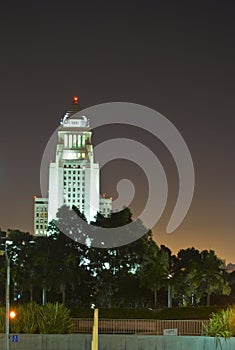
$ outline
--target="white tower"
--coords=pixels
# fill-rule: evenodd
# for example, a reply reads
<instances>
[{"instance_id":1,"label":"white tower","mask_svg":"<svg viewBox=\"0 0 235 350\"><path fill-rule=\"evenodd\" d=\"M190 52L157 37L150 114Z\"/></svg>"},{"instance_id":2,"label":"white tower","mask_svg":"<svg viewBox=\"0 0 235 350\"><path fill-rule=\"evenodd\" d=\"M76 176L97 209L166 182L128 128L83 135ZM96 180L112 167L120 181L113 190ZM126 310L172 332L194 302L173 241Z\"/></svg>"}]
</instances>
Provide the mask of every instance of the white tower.
<instances>
[{"instance_id":1,"label":"white tower","mask_svg":"<svg viewBox=\"0 0 235 350\"><path fill-rule=\"evenodd\" d=\"M99 210L99 187L100 183L99 174L99 164L94 162L93 151L93 147L91 143L91 132L88 118L84 116L80 116L77 112L79 111L78 98L74 97L73 103L70 109L65 115L61 121L61 125L58 130L58 141L56 149L56 153L55 162L51 162L50 166L49 175L48 222L56 218L57 210L64 205L71 207L74 205L86 216L88 222L92 221Z\"/></svg>"}]
</instances>

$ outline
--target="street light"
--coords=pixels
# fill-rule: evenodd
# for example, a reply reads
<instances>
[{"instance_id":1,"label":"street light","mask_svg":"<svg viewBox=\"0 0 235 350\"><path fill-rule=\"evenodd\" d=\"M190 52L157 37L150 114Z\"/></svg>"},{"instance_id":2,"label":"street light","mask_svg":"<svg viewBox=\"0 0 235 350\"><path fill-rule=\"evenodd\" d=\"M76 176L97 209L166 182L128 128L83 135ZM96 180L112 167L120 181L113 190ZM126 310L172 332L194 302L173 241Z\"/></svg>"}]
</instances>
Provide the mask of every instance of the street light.
<instances>
[{"instance_id":1,"label":"street light","mask_svg":"<svg viewBox=\"0 0 235 350\"><path fill-rule=\"evenodd\" d=\"M5 240L4 245L4 251L0 250L2 256L3 255L5 254L7 270L6 283L6 301L5 299L6 305L6 309L5 324L6 328L5 335L5 340L6 350L9 350L10 344L10 324L9 320L10 314L10 261L7 250L7 244L11 244L12 242L8 240L7 239L6 237L2 237L0 238Z\"/></svg>"},{"instance_id":2,"label":"street light","mask_svg":"<svg viewBox=\"0 0 235 350\"><path fill-rule=\"evenodd\" d=\"M7 249L7 245L5 241L5 254L7 266L7 271L6 290L6 350L9 350L10 334L9 314L10 310L10 260L8 256Z\"/></svg>"},{"instance_id":3,"label":"street light","mask_svg":"<svg viewBox=\"0 0 235 350\"><path fill-rule=\"evenodd\" d=\"M168 308L171 308L172 306L171 292L171 288L170 279L173 277L170 273L167 278L168 280Z\"/></svg>"},{"instance_id":4,"label":"street light","mask_svg":"<svg viewBox=\"0 0 235 350\"><path fill-rule=\"evenodd\" d=\"M11 312L10 310L9 317L12 319L14 319L16 316L17 315L15 311L13 309Z\"/></svg>"}]
</instances>

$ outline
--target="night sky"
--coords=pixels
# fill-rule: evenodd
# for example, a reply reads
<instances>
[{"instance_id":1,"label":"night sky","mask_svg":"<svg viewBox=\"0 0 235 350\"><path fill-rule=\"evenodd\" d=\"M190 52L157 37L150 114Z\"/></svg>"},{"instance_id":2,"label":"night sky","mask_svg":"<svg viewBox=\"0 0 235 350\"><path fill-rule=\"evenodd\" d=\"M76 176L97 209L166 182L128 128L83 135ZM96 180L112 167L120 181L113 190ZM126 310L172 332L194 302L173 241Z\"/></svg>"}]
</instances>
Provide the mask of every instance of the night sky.
<instances>
[{"instance_id":1,"label":"night sky","mask_svg":"<svg viewBox=\"0 0 235 350\"><path fill-rule=\"evenodd\" d=\"M0 36L1 40L0 71L1 120L0 157L0 225L2 229L15 228L32 232L33 222L33 195L40 195L40 163L44 149L50 136L59 125L59 120L71 103L73 96L78 95L83 108L106 102L120 101L133 102L153 108L169 119L181 133L188 145L194 162L196 179L195 195L188 215L178 229L171 236L164 233L177 193L178 179L174 164L167 151L158 141L148 139L149 145L161 159L169 180L169 202L162 219L153 230L157 243L166 245L175 252L182 248L194 246L199 249L214 249L219 257L235 263L234 247L235 209L235 164L234 157L235 109L234 87L235 75L235 36L234 1L71 1L14 1L2 3L0 11ZM102 190L115 197L115 182L118 177L117 171L120 167L117 161L102 170ZM94 145L111 136L114 130L94 130ZM139 190L132 208L136 216L144 201L144 193ZM132 164L124 164L125 172L139 178L140 171ZM128 131L118 127L114 132L124 135ZM146 180L143 173L143 185Z\"/></svg>"}]
</instances>

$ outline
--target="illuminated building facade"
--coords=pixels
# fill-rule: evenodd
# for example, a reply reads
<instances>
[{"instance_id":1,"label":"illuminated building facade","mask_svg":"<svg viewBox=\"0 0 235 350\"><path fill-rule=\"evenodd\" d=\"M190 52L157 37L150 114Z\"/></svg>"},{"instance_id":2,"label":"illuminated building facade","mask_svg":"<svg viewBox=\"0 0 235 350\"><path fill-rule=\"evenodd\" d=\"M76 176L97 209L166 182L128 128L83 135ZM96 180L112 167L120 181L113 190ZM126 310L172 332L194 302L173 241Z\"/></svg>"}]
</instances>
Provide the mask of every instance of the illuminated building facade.
<instances>
[{"instance_id":1,"label":"illuminated building facade","mask_svg":"<svg viewBox=\"0 0 235 350\"><path fill-rule=\"evenodd\" d=\"M94 161L93 147L91 143L91 137L92 133L89 124L88 117L77 114L79 110L78 98L74 97L73 104L61 120L61 124L58 130L58 139L56 151L55 161L50 163L49 174L48 218L47 219L47 225L52 219L56 219L58 209L64 205L68 206L71 210L73 205L77 207L85 216L88 222L93 221L98 211L106 217L111 214L112 208L112 200L107 198L100 198L99 190L100 188L100 173L99 164ZM34 228L34 234L39 235L45 234L44 223L35 221ZM35 216L39 210L38 203L39 199L35 200ZM38 220L36 215L34 220Z\"/></svg>"},{"instance_id":2,"label":"illuminated building facade","mask_svg":"<svg viewBox=\"0 0 235 350\"><path fill-rule=\"evenodd\" d=\"M46 198L37 198L35 195L34 200L34 234L37 235L45 235L47 234L48 220L48 199Z\"/></svg>"}]
</instances>

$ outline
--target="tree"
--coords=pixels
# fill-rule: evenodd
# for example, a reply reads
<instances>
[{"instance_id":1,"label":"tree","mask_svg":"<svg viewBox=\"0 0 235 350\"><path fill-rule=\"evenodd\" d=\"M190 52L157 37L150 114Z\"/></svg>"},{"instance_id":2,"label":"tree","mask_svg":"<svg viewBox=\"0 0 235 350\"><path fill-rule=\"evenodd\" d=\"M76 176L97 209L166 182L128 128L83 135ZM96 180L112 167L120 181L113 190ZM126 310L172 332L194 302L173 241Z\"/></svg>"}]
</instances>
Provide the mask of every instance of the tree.
<instances>
[{"instance_id":1,"label":"tree","mask_svg":"<svg viewBox=\"0 0 235 350\"><path fill-rule=\"evenodd\" d=\"M14 284L17 284L17 287L21 293L29 291L30 295L30 301L33 301L33 288L34 282L33 263L32 265L34 254L34 250L35 240L33 236L28 233L23 232L19 230L8 230L8 237L12 244L8 248L10 258L11 266L11 275L13 279Z\"/></svg>"},{"instance_id":2,"label":"tree","mask_svg":"<svg viewBox=\"0 0 235 350\"><path fill-rule=\"evenodd\" d=\"M95 299L95 304L102 306L123 305L129 306L131 304L137 305L138 303L136 295L139 294L137 288L132 289L132 301L130 297L123 292L123 283L129 283L130 286L138 285L140 289L144 289L140 286L139 279L138 270L143 261L148 240L151 235L150 231L142 237L132 243L117 247L118 248L103 248L99 249L90 247L89 252L89 257L93 281L92 294ZM129 208L126 208L118 213L113 214L110 218L105 218L98 214L96 224L94 225L108 228L119 227L121 236L139 237L139 232L146 232L146 229L140 221L133 222L131 227L125 227L125 225L132 222L132 214ZM116 237L116 242L117 242L120 237Z\"/></svg>"},{"instance_id":3,"label":"tree","mask_svg":"<svg viewBox=\"0 0 235 350\"><path fill-rule=\"evenodd\" d=\"M140 267L138 272L141 277L141 285L147 285L147 287L153 291L154 295L154 308L156 309L158 306L158 292L160 288L167 284L167 278L169 274L169 259L168 255L166 251L160 249L154 241L150 239L146 250L144 259L143 263Z\"/></svg>"},{"instance_id":4,"label":"tree","mask_svg":"<svg viewBox=\"0 0 235 350\"><path fill-rule=\"evenodd\" d=\"M200 271L201 285L203 289L206 294L206 304L210 306L210 299L212 293L220 293L224 295L229 295L231 290L229 286L228 281L226 281L223 269L222 270L223 262L214 254L216 253L212 250L209 251L205 250L201 252L201 259L202 263L200 267Z\"/></svg>"},{"instance_id":5,"label":"tree","mask_svg":"<svg viewBox=\"0 0 235 350\"><path fill-rule=\"evenodd\" d=\"M231 292L227 281L226 280L225 273L222 268L222 261L218 259L214 252L205 250L200 253L196 248L189 248L185 250L180 250L177 256L177 260L175 265L174 284L174 291L175 295L180 295L182 299L180 302L183 305L192 304L192 305L200 303L204 295L206 294L206 304L210 306L210 297L212 293L219 293L227 295Z\"/></svg>"},{"instance_id":6,"label":"tree","mask_svg":"<svg viewBox=\"0 0 235 350\"><path fill-rule=\"evenodd\" d=\"M88 267L89 263L89 251L90 247L86 245L87 238L89 238L88 225L85 216L73 205L73 211L64 206L58 210L56 221L50 223L48 231L51 237L53 237L54 244L57 254L56 258L54 262L55 266L55 279L54 288L60 291L62 295L62 302L66 303L66 295L67 291L72 301L77 303L81 296L79 293L79 285L86 294L91 295L87 292L87 287L90 283L90 272Z\"/></svg>"},{"instance_id":7,"label":"tree","mask_svg":"<svg viewBox=\"0 0 235 350\"><path fill-rule=\"evenodd\" d=\"M192 305L197 304L201 301L202 294L199 288L201 282L199 273L201 264L201 259L200 252L193 247L191 248L183 249L179 251L175 260L173 271L173 286L172 291L175 298L180 305L186 305L190 304Z\"/></svg>"}]
</instances>

